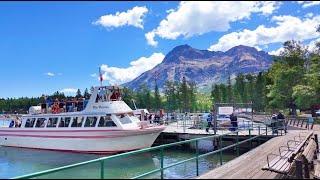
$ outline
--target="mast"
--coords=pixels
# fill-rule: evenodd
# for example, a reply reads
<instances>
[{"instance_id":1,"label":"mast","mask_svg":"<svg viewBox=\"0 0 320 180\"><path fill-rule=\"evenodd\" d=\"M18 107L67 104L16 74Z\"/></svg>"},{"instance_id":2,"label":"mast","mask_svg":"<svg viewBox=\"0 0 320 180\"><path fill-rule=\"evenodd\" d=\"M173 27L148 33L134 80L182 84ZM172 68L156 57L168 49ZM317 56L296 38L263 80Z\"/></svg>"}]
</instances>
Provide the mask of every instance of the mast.
<instances>
[{"instance_id":1,"label":"mast","mask_svg":"<svg viewBox=\"0 0 320 180\"><path fill-rule=\"evenodd\" d=\"M101 71L101 67L99 65L99 74L100 86L102 86L103 77Z\"/></svg>"}]
</instances>

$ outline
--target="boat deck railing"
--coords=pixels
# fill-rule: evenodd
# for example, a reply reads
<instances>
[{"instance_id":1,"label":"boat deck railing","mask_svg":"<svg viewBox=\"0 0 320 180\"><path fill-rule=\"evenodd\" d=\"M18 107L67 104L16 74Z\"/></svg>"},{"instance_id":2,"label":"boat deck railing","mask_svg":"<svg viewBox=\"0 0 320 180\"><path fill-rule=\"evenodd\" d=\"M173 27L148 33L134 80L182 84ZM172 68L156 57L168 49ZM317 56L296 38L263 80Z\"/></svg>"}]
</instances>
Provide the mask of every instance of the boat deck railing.
<instances>
[{"instance_id":1,"label":"boat deck railing","mask_svg":"<svg viewBox=\"0 0 320 180\"><path fill-rule=\"evenodd\" d=\"M268 125L256 125L254 124L251 128L238 130L223 134L219 135L209 135L209 136L182 141L166 144L148 148L132 151L96 159L55 168L20 176L14 177L10 179L15 179L44 178L43 176L52 174L57 172L61 172L78 167L83 167L87 165L95 163L99 163L99 174L95 174L101 179L104 179L106 174L108 171L105 167L106 161L112 159L121 158L148 152L159 150L160 160L160 167L150 171L138 175L130 178L132 179L136 179L145 177L160 172L160 177L158 178L164 179L164 171L169 168L191 161L195 161L196 176L199 176L199 158L202 158L219 153L219 157L220 165L224 164L223 163L223 151L233 148L235 150L236 148L236 155L240 156L239 145L246 143L250 143L250 149L252 149L252 141L256 139L264 137L269 135L276 136L282 135L286 133L286 123L282 123L284 127L276 126L268 127ZM195 147L195 152L193 155L193 157L183 160L167 165L164 164L164 152L166 148L169 148L174 146L186 144L191 144L189 143L194 143ZM200 155L199 148L199 140L218 140L218 149ZM236 142L231 144L232 145L223 146L223 137L229 136L231 135L235 136ZM249 137L244 140L239 141L239 133L245 132L243 131L247 132ZM257 130L259 134L253 135L252 133L253 130ZM277 122L282 122L282 120L278 120ZM77 176L74 174L73 178Z\"/></svg>"}]
</instances>

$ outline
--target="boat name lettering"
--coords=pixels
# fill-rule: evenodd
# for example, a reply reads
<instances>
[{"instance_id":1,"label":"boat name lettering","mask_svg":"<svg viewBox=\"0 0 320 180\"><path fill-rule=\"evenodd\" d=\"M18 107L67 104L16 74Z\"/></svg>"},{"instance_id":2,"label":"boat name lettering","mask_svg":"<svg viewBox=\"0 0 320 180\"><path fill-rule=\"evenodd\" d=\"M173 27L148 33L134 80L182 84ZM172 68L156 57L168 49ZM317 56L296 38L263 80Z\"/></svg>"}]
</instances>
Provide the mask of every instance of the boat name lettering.
<instances>
[{"instance_id":1,"label":"boat name lettering","mask_svg":"<svg viewBox=\"0 0 320 180\"><path fill-rule=\"evenodd\" d=\"M108 106L104 106L100 105L98 106L93 106L93 109L97 109L110 108Z\"/></svg>"}]
</instances>

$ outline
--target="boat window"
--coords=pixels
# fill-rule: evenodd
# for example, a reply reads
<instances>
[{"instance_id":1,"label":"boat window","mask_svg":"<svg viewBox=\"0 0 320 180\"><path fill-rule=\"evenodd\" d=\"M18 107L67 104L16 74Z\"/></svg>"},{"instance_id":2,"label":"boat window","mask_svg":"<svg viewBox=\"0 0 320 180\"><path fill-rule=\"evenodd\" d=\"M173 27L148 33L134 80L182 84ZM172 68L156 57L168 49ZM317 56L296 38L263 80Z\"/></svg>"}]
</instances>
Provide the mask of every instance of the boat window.
<instances>
[{"instance_id":1,"label":"boat window","mask_svg":"<svg viewBox=\"0 0 320 180\"><path fill-rule=\"evenodd\" d=\"M36 120L36 118L32 118L31 120L30 127L34 127Z\"/></svg>"},{"instance_id":2,"label":"boat window","mask_svg":"<svg viewBox=\"0 0 320 180\"><path fill-rule=\"evenodd\" d=\"M126 114L129 116L130 117L134 116L133 112L130 112Z\"/></svg>"},{"instance_id":3,"label":"boat window","mask_svg":"<svg viewBox=\"0 0 320 180\"><path fill-rule=\"evenodd\" d=\"M115 127L117 126L113 121L111 118L111 115L106 115L108 116L103 116L101 117L99 122L98 127Z\"/></svg>"},{"instance_id":4,"label":"boat window","mask_svg":"<svg viewBox=\"0 0 320 180\"><path fill-rule=\"evenodd\" d=\"M82 125L82 123L84 119L84 117L78 118L79 117L75 117L74 116L73 121L71 125L71 127L81 127Z\"/></svg>"},{"instance_id":5,"label":"boat window","mask_svg":"<svg viewBox=\"0 0 320 180\"><path fill-rule=\"evenodd\" d=\"M71 117L62 117L59 124L59 127L69 127L70 121L71 121Z\"/></svg>"},{"instance_id":6,"label":"boat window","mask_svg":"<svg viewBox=\"0 0 320 180\"><path fill-rule=\"evenodd\" d=\"M56 118L49 118L49 120L47 126L48 127L56 127L58 121L58 117L54 117Z\"/></svg>"},{"instance_id":7,"label":"boat window","mask_svg":"<svg viewBox=\"0 0 320 180\"><path fill-rule=\"evenodd\" d=\"M47 118L38 118L36 122L36 123L35 127L40 128L41 128L45 127L46 119Z\"/></svg>"},{"instance_id":8,"label":"boat window","mask_svg":"<svg viewBox=\"0 0 320 180\"><path fill-rule=\"evenodd\" d=\"M130 120L131 119L126 116L124 115L126 114L119 114L121 115L117 115L117 116L122 124L129 124L133 122Z\"/></svg>"},{"instance_id":9,"label":"boat window","mask_svg":"<svg viewBox=\"0 0 320 180\"><path fill-rule=\"evenodd\" d=\"M97 121L97 117L87 117L86 120L84 127L95 127L96 121Z\"/></svg>"},{"instance_id":10,"label":"boat window","mask_svg":"<svg viewBox=\"0 0 320 180\"><path fill-rule=\"evenodd\" d=\"M25 125L26 128L32 128L34 124L35 120L35 118L31 118L33 119L27 119Z\"/></svg>"}]
</instances>

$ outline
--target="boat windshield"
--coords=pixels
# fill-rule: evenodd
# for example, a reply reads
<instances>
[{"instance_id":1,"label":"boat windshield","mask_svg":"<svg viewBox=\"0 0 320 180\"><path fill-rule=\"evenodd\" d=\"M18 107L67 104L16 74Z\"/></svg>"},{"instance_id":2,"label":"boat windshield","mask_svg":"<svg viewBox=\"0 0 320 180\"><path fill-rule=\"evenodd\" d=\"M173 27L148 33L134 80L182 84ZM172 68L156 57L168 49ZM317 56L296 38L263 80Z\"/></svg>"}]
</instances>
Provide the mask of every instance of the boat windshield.
<instances>
[{"instance_id":1,"label":"boat windshield","mask_svg":"<svg viewBox=\"0 0 320 180\"><path fill-rule=\"evenodd\" d=\"M119 114L117 115L116 115L119 120L122 124L128 124L132 123L132 122L129 115L127 114Z\"/></svg>"}]
</instances>

